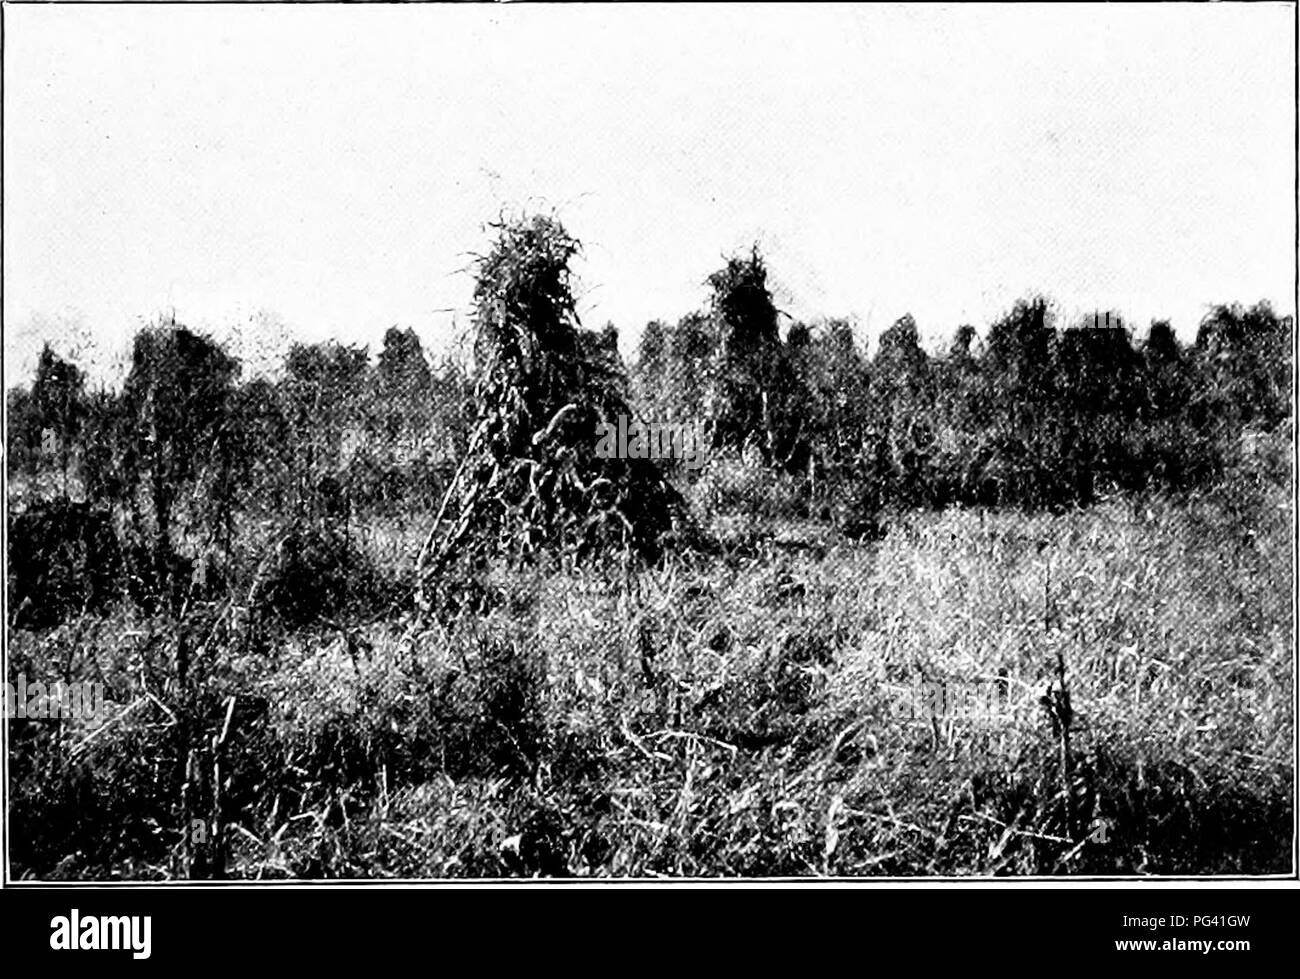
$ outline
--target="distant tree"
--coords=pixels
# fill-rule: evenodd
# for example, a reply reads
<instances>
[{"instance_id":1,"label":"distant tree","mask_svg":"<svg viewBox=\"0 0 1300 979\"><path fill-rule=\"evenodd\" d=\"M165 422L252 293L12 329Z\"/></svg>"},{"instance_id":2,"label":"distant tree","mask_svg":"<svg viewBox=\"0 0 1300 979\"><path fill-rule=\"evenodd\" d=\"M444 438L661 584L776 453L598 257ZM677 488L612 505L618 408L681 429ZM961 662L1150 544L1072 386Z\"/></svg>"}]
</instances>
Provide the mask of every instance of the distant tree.
<instances>
[{"instance_id":1,"label":"distant tree","mask_svg":"<svg viewBox=\"0 0 1300 979\"><path fill-rule=\"evenodd\" d=\"M647 417L654 418L668 417L661 407L669 402L669 393L666 389L669 381L670 361L668 346L670 331L661 321L655 320L648 323L643 330L629 374L633 401Z\"/></svg>"},{"instance_id":2,"label":"distant tree","mask_svg":"<svg viewBox=\"0 0 1300 979\"><path fill-rule=\"evenodd\" d=\"M1146 340L1143 345L1143 356L1149 370L1156 370L1175 363L1180 359L1181 351L1177 338L1169 322L1164 320L1152 321Z\"/></svg>"},{"instance_id":3,"label":"distant tree","mask_svg":"<svg viewBox=\"0 0 1300 979\"><path fill-rule=\"evenodd\" d=\"M125 472L143 485L151 505L156 557L169 561L172 554L172 531L176 502L195 481L206 479L211 490L204 495L226 523L229 517L230 463L227 411L239 365L215 341L173 323L144 329L135 337L131 366L122 395L127 444L124 461Z\"/></svg>"},{"instance_id":4,"label":"distant tree","mask_svg":"<svg viewBox=\"0 0 1300 979\"><path fill-rule=\"evenodd\" d=\"M999 377L1007 394L1040 396L1046 389L1051 367L1050 356L1053 331L1046 299L1040 298L1017 301L1010 312L991 326L986 341L986 364Z\"/></svg>"},{"instance_id":5,"label":"distant tree","mask_svg":"<svg viewBox=\"0 0 1300 979\"><path fill-rule=\"evenodd\" d=\"M815 433L814 403L810 376L813 357L811 331L807 325L796 322L790 327L785 342L779 349L770 384L769 409L770 442L775 464L789 473L806 472L812 455Z\"/></svg>"},{"instance_id":6,"label":"distant tree","mask_svg":"<svg viewBox=\"0 0 1300 979\"><path fill-rule=\"evenodd\" d=\"M382 348L378 357L378 377L384 396L413 404L419 399L427 397L431 379L431 374L420 340L412 329L401 330L392 326L386 331Z\"/></svg>"},{"instance_id":7,"label":"distant tree","mask_svg":"<svg viewBox=\"0 0 1300 979\"><path fill-rule=\"evenodd\" d=\"M1249 308L1237 304L1215 306L1202 321L1196 339L1196 349L1204 381L1208 387L1205 405L1220 425L1253 425L1273 428L1291 413L1291 372L1292 322L1289 317L1278 317L1266 301Z\"/></svg>"},{"instance_id":8,"label":"distant tree","mask_svg":"<svg viewBox=\"0 0 1300 979\"><path fill-rule=\"evenodd\" d=\"M1141 349L1143 395L1133 429L1132 465L1144 484L1179 486L1206 474L1214 465L1212 444L1197 436L1189 422L1188 409L1193 387L1193 379L1188 356L1167 321L1157 320L1152 322Z\"/></svg>"},{"instance_id":9,"label":"distant tree","mask_svg":"<svg viewBox=\"0 0 1300 979\"><path fill-rule=\"evenodd\" d=\"M68 471L73 449L78 441L86 410L84 377L79 368L56 355L47 342L41 352L31 392L31 399L41 431L42 453L53 452L62 478L64 496L68 490Z\"/></svg>"},{"instance_id":10,"label":"distant tree","mask_svg":"<svg viewBox=\"0 0 1300 979\"><path fill-rule=\"evenodd\" d=\"M976 331L974 327L968 324L960 326L955 333L949 348L949 360L956 363L966 364L972 362L974 358L972 349L972 345L976 337Z\"/></svg>"},{"instance_id":11,"label":"distant tree","mask_svg":"<svg viewBox=\"0 0 1300 979\"><path fill-rule=\"evenodd\" d=\"M1047 486L1055 479L1053 449L1057 442L1052 419L1052 360L1053 326L1045 298L1017 301L1010 312L989 327L980 367L988 388L989 407L987 424L978 453L980 496L985 502L1008 502L1041 503L1051 491Z\"/></svg>"},{"instance_id":12,"label":"distant tree","mask_svg":"<svg viewBox=\"0 0 1300 979\"><path fill-rule=\"evenodd\" d=\"M12 481L18 474L24 474L30 479L36 478L41 446L41 429L40 420L30 390L24 387L12 387L6 393L6 406L7 428L5 446L7 475Z\"/></svg>"},{"instance_id":13,"label":"distant tree","mask_svg":"<svg viewBox=\"0 0 1300 979\"><path fill-rule=\"evenodd\" d=\"M653 320L646 325L639 343L635 366L642 374L652 377L659 377L664 369L668 342L667 338L668 330L660 320Z\"/></svg>"},{"instance_id":14,"label":"distant tree","mask_svg":"<svg viewBox=\"0 0 1300 979\"><path fill-rule=\"evenodd\" d=\"M975 349L976 331L972 325L963 325L956 330L945 357L932 364L935 375L935 418L936 442L931 460L933 470L934 502L940 506L955 502L973 502L979 498L980 460L991 418L989 388Z\"/></svg>"},{"instance_id":15,"label":"distant tree","mask_svg":"<svg viewBox=\"0 0 1300 979\"><path fill-rule=\"evenodd\" d=\"M929 499L934 491L929 457L935 447L934 406L934 373L920 342L916 323L910 315L905 315L882 333L872 365L869 400L873 430L870 436L877 444L875 456L884 462L885 471L875 473L887 496L901 504L910 505Z\"/></svg>"},{"instance_id":16,"label":"distant tree","mask_svg":"<svg viewBox=\"0 0 1300 979\"><path fill-rule=\"evenodd\" d=\"M584 357L603 364L605 368L619 375L625 374L625 369L618 346L619 334L613 322L607 322L599 332L581 330L578 334Z\"/></svg>"},{"instance_id":17,"label":"distant tree","mask_svg":"<svg viewBox=\"0 0 1300 979\"><path fill-rule=\"evenodd\" d=\"M88 501L110 503L125 501L133 490L126 466L131 430L130 419L126 417L123 399L120 394L100 388L88 395L82 439L82 479Z\"/></svg>"},{"instance_id":18,"label":"distant tree","mask_svg":"<svg viewBox=\"0 0 1300 979\"><path fill-rule=\"evenodd\" d=\"M809 355L809 379L814 405L817 440L826 464L833 472L851 464L859 451L868 423L868 374L867 365L855 342L851 325L846 320L831 320L818 327L812 334Z\"/></svg>"},{"instance_id":19,"label":"distant tree","mask_svg":"<svg viewBox=\"0 0 1300 979\"><path fill-rule=\"evenodd\" d=\"M756 245L747 257L730 257L724 267L708 277L712 323L718 339L717 367L711 408L714 446L741 449L754 441L767 461L774 457L775 410L774 391L780 346L777 311L767 286L767 269Z\"/></svg>"},{"instance_id":20,"label":"distant tree","mask_svg":"<svg viewBox=\"0 0 1300 979\"><path fill-rule=\"evenodd\" d=\"M718 344L716 336L710 328L707 318L698 313L690 313L681 318L673 329L669 340L666 388L673 410L668 412L668 417L709 422L708 414L709 402L715 383Z\"/></svg>"},{"instance_id":21,"label":"distant tree","mask_svg":"<svg viewBox=\"0 0 1300 979\"><path fill-rule=\"evenodd\" d=\"M277 386L265 378L257 378L238 387L233 393L230 406L230 435L235 465L235 483L244 507L255 506L270 509L284 509L292 506L291 479L295 441Z\"/></svg>"},{"instance_id":22,"label":"distant tree","mask_svg":"<svg viewBox=\"0 0 1300 979\"><path fill-rule=\"evenodd\" d=\"M280 382L280 402L291 433L293 448L291 471L294 498L298 505L314 513L320 504L318 489L322 478L346 466L348 451L359 447L365 433L382 429L383 423L372 410L375 406L374 399L365 397L372 378L368 350L363 347L347 346L331 341L325 343L292 345L286 355L284 376ZM401 377L394 366L391 377L396 383Z\"/></svg>"},{"instance_id":23,"label":"distant tree","mask_svg":"<svg viewBox=\"0 0 1300 979\"><path fill-rule=\"evenodd\" d=\"M699 313L690 313L673 326L657 320L650 322L643 331L636 357L629 372L633 399L639 415L646 420L708 422L706 406L713 390L715 341L708 320Z\"/></svg>"},{"instance_id":24,"label":"distant tree","mask_svg":"<svg viewBox=\"0 0 1300 979\"><path fill-rule=\"evenodd\" d=\"M473 398L473 379L465 364L453 357L444 357L434 372L432 382L433 392L432 397L435 408L435 430L437 434L437 446L432 448L432 453L439 463L447 463L462 456L469 440L476 409Z\"/></svg>"},{"instance_id":25,"label":"distant tree","mask_svg":"<svg viewBox=\"0 0 1300 979\"><path fill-rule=\"evenodd\" d=\"M431 384L431 373L420 341L413 329L400 330L393 326L385 334L382 348L378 356L377 375L381 396L386 403L405 411L417 411L426 406Z\"/></svg>"},{"instance_id":26,"label":"distant tree","mask_svg":"<svg viewBox=\"0 0 1300 979\"><path fill-rule=\"evenodd\" d=\"M1057 498L1090 503L1100 480L1122 485L1142 481L1140 474L1130 471L1127 446L1133 429L1146 403L1145 376L1141 355L1133 349L1130 337L1120 318L1112 314L1101 322L1063 331L1054 344L1053 410L1051 415L1056 442L1051 451L1056 462Z\"/></svg>"}]
</instances>

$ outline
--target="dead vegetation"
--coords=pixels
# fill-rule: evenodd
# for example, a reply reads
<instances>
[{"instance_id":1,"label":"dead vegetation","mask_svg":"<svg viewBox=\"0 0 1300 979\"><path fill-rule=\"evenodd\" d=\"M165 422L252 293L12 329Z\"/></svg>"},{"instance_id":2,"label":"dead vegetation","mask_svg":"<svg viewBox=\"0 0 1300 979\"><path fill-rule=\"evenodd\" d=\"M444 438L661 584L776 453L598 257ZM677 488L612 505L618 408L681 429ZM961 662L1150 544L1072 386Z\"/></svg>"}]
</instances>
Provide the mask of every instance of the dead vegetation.
<instances>
[{"instance_id":1,"label":"dead vegetation","mask_svg":"<svg viewBox=\"0 0 1300 979\"><path fill-rule=\"evenodd\" d=\"M596 344L583 341L569 281L569 263L580 247L554 218L539 217L499 224L497 245L479 262L473 344L476 369L473 398L479 409L466 454L440 506L417 566L424 596L432 596L453 563L489 554L518 562L545 553L585 557L602 550L628 550L644 560L658 557L664 537L683 516L682 498L650 460L598 457L594 451L598 423L631 416L622 367Z\"/></svg>"}]
</instances>

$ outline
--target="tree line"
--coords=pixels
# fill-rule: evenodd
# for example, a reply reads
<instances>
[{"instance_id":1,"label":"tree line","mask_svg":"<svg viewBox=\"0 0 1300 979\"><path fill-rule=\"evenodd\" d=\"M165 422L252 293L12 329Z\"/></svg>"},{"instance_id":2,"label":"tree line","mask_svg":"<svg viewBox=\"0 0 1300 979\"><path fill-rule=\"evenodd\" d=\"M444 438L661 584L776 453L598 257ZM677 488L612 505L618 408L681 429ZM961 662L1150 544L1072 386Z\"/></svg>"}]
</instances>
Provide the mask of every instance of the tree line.
<instances>
[{"instance_id":1,"label":"tree line","mask_svg":"<svg viewBox=\"0 0 1300 979\"><path fill-rule=\"evenodd\" d=\"M427 514L437 508L460 462L476 451L497 468L527 455L536 445L469 445L487 398L500 418L519 416L510 439L533 430L521 420L599 388L599 404L625 404L646 422L689 422L705 432L712 462L739 461L789 483L796 517L845 512L870 519L889 509L967 505L1038 508L1090 503L1103 493L1191 489L1219 476L1245 432L1275 430L1291 416L1291 322L1264 303L1211 307L1190 346L1181 344L1168 322L1155 322L1140 339L1113 313L1062 326L1042 297L1022 299L982 333L963 324L943 351L927 353L910 315L886 329L869 357L846 320L791 324L783 333L758 249L732 257L705 279L708 302L674 324L648 323L630 364L621 360L616 329L568 331L567 263L580 247L551 219L507 229L476 296L481 320L506 301L512 333L482 332L470 356L431 363L413 330L391 328L373 362L366 348L332 342L291 346L276 376L240 380L241 366L217 341L169 320L141 330L134 339L130 369L121 390L91 389L83 372L45 345L31 385L8 390L6 461L11 485L112 512L146 591L164 592L182 552L232 554L236 514L334 530L361 514ZM708 477L706 472L670 472L679 483ZM586 443L570 432L560 459ZM517 477L536 481L536 467Z\"/></svg>"},{"instance_id":2,"label":"tree line","mask_svg":"<svg viewBox=\"0 0 1300 979\"><path fill-rule=\"evenodd\" d=\"M945 351L927 354L912 316L904 316L884 331L869 359L845 320L792 324L782 339L762 257L755 252L733 259L710 279L710 308L671 325L653 321L644 331L632 373L642 411L656 418L704 419L715 451L751 451L769 467L800 477L810 500L825 492L848 493L861 510L959 505L1050 507L1091 503L1103 492L1193 488L1217 477L1243 432L1273 430L1291 416L1291 317L1278 317L1268 304L1213 306L1201 322L1193 345L1183 346L1167 321L1156 321L1141 340L1114 313L1097 314L1071 326L1059 325L1049 303L1040 296L1019 300L980 337L972 325L959 326Z\"/></svg>"}]
</instances>

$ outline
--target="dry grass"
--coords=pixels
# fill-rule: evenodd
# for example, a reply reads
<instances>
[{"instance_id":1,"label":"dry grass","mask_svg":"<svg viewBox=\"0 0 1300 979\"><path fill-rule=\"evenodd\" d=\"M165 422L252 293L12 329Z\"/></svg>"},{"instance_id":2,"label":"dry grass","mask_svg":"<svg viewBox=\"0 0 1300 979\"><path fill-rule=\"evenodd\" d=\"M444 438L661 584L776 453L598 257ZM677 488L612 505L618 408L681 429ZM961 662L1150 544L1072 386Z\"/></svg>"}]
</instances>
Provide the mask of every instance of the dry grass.
<instances>
[{"instance_id":1,"label":"dry grass","mask_svg":"<svg viewBox=\"0 0 1300 979\"><path fill-rule=\"evenodd\" d=\"M1293 697L1289 494L1282 488L1246 483L1182 501L1113 502L1056 516L953 511L900 518L878 545L826 540L828 552L754 550L752 539L711 556L684 554L627 578L622 568L491 570L482 585L490 611L416 629L408 619L236 641L212 654L198 709L204 730L219 728L230 694L238 695L223 799L228 873L243 877L1167 873L1285 872L1290 869ZM106 679L119 706L148 701L73 755L83 733L45 729L15 737L13 859L19 877L173 876L177 871L177 751L166 712L169 624L118 613L12 638L11 668ZM907 712L925 681L966 692L1004 679L1008 695L984 711ZM1061 654L1074 710L1067 772L1041 695ZM387 524L358 534L371 556L409 554L418 529Z\"/></svg>"}]
</instances>

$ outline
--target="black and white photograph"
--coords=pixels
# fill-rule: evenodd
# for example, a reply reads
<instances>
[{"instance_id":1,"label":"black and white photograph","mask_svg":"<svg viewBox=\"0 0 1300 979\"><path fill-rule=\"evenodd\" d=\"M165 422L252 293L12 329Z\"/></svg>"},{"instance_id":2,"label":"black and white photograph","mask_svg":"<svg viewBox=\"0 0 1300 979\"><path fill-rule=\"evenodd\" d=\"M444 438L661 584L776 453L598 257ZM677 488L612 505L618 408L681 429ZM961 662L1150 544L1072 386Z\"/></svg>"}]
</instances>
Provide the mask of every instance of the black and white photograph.
<instances>
[{"instance_id":1,"label":"black and white photograph","mask_svg":"<svg viewBox=\"0 0 1300 979\"><path fill-rule=\"evenodd\" d=\"M1296 881L1295 368L1297 151L1296 4L456 4L3 4L4 885L198 885L227 891L334 885L770 883ZM148 929L114 933L72 889L39 945L148 951ZM1105 939L1147 938L1147 906L1133 902Z\"/></svg>"}]
</instances>

